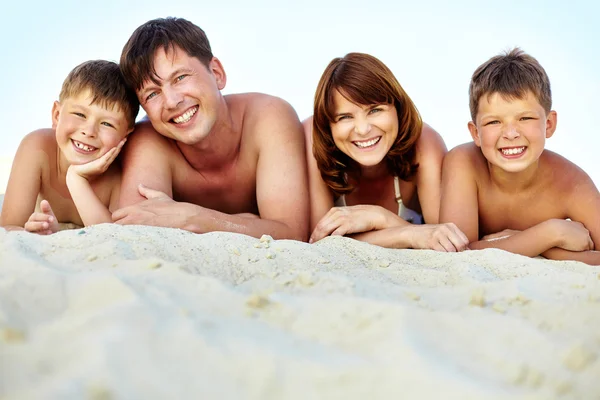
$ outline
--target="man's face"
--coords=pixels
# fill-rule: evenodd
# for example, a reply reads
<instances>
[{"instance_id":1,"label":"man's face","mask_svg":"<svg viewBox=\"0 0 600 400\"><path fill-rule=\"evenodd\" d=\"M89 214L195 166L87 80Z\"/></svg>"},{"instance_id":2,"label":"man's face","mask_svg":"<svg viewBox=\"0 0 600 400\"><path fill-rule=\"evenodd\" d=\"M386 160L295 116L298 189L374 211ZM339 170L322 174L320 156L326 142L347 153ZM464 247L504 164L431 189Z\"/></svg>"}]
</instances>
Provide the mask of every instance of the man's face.
<instances>
[{"instance_id":1,"label":"man's face","mask_svg":"<svg viewBox=\"0 0 600 400\"><path fill-rule=\"evenodd\" d=\"M165 51L162 47L156 51L154 57L154 67L156 71L158 84L148 79L137 92L141 105L146 112L154 128L161 134L167 137L192 146L200 142L210 134L217 119L222 99L220 91L225 85L225 76L221 66L217 59L213 58L207 68L198 58L188 56L184 51L176 47Z\"/></svg>"}]
</instances>

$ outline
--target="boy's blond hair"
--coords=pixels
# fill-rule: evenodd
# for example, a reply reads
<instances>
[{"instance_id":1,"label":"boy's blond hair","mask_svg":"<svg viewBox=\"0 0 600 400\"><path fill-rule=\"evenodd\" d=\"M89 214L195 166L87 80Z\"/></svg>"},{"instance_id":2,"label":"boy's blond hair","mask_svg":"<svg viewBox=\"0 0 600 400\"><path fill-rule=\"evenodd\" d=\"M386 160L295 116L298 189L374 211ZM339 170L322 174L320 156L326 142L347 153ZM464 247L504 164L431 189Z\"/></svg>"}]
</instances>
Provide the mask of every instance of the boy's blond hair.
<instances>
[{"instance_id":1,"label":"boy's blond hair","mask_svg":"<svg viewBox=\"0 0 600 400\"><path fill-rule=\"evenodd\" d=\"M129 128L133 128L139 109L139 103L134 91L127 86L117 63L101 60L91 60L83 63L74 68L68 75L64 81L62 87L59 97L59 101L62 102L67 98L76 96L87 90L91 91L92 99L91 104L98 103L103 107L109 108L116 107L123 111L126 117Z\"/></svg>"},{"instance_id":2,"label":"boy's blond hair","mask_svg":"<svg viewBox=\"0 0 600 400\"><path fill-rule=\"evenodd\" d=\"M527 54L519 48L515 48L510 51L493 57L478 67L472 76L469 88L469 102L472 121L475 122L479 103L483 96L498 93L508 99L523 99L529 90L548 114L551 109L552 103L550 81L544 69L535 58Z\"/></svg>"}]
</instances>

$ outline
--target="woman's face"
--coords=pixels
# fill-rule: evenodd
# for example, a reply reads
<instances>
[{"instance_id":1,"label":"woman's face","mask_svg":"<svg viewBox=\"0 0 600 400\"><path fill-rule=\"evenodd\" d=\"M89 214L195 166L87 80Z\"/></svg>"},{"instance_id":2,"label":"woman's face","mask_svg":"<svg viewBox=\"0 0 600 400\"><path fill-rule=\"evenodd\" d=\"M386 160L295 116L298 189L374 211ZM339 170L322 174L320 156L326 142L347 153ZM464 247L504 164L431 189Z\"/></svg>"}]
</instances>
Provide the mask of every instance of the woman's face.
<instances>
[{"instance_id":1,"label":"woman's face","mask_svg":"<svg viewBox=\"0 0 600 400\"><path fill-rule=\"evenodd\" d=\"M335 89L334 96L334 119L330 124L332 134L334 142L339 149L363 167L371 167L379 165L392 147L398 135L398 119L395 106L390 104L382 104L360 105L354 103L345 98L339 91Z\"/></svg>"}]
</instances>

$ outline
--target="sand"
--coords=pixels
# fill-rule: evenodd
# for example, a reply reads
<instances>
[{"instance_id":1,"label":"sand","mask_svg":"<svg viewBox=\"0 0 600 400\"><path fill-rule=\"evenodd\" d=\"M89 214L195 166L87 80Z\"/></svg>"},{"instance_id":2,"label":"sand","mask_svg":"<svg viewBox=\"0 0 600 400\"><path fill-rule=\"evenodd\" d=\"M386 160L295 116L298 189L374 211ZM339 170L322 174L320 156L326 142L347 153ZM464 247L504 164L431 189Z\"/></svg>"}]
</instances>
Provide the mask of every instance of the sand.
<instances>
[{"instance_id":1,"label":"sand","mask_svg":"<svg viewBox=\"0 0 600 400\"><path fill-rule=\"evenodd\" d=\"M221 232L198 235L174 229L104 224L84 229L64 231L48 236L0 230L0 399L128 399L179 398L268 399L374 399L407 398L430 399L502 399L599 398L600 388L600 268L577 263L532 259L493 249L450 254L431 251L386 249L340 237L331 237L312 245L295 241L261 239Z\"/></svg>"}]
</instances>

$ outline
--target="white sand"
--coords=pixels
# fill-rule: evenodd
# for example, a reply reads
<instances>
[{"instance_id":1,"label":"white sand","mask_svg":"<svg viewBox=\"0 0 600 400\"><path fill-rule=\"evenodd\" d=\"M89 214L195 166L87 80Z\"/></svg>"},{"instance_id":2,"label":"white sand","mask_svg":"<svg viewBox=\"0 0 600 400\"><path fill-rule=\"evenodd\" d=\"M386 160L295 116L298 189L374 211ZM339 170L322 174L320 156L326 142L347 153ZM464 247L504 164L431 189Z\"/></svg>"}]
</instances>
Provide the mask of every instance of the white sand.
<instances>
[{"instance_id":1,"label":"white sand","mask_svg":"<svg viewBox=\"0 0 600 400\"><path fill-rule=\"evenodd\" d=\"M531 259L494 250L449 255L430 251L384 249L344 238L328 238L314 245L292 241L265 241L230 233L193 234L179 230L105 224L82 230L64 231L48 237L0 230L0 398L5 399L151 399L155 398L242 399L504 399L597 398L600 392L600 268L577 263Z\"/></svg>"}]
</instances>

